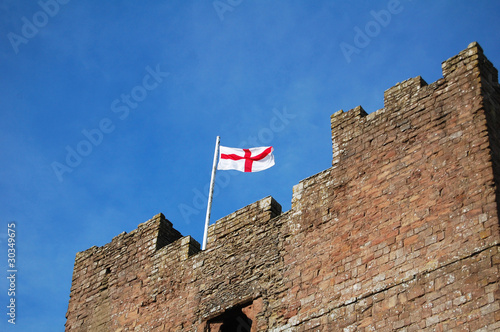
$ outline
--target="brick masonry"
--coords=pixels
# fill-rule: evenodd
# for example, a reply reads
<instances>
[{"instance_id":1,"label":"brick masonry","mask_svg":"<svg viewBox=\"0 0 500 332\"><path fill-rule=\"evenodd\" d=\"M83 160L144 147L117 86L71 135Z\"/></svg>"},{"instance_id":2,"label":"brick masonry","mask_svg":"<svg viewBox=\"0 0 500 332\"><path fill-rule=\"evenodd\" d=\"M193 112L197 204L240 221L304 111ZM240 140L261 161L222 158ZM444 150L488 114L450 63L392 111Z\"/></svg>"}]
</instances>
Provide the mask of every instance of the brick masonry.
<instances>
[{"instance_id":1,"label":"brick masonry","mask_svg":"<svg viewBox=\"0 0 500 332\"><path fill-rule=\"evenodd\" d=\"M65 331L225 331L231 324L236 331L500 331L500 300L499 277L500 255L499 209L500 205L500 89L497 72L476 42L466 49L442 64L443 78L429 85L420 76L397 84L384 93L384 108L368 115L360 106L347 112L339 111L331 116L333 159L331 168L305 179L293 188L292 209L283 213L279 204L270 196L239 210L210 226L206 251L190 236L183 237L161 213L128 234L122 233L103 247L93 247L76 255Z\"/></svg>"}]
</instances>

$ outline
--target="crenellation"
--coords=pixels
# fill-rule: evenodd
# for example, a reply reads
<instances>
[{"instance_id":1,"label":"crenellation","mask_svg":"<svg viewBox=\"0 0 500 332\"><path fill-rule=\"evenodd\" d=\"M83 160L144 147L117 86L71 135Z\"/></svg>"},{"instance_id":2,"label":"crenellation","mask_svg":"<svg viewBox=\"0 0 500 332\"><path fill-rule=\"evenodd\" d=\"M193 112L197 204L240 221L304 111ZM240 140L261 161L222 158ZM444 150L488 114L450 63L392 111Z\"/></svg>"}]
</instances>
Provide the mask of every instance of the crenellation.
<instances>
[{"instance_id":1,"label":"crenellation","mask_svg":"<svg viewBox=\"0 0 500 332\"><path fill-rule=\"evenodd\" d=\"M477 42L472 42L468 47L457 55L452 57L448 59L442 63L442 68L443 76L445 79L455 75L458 71L461 76L461 71L469 65L471 61L477 60L479 57L483 57L483 51Z\"/></svg>"},{"instance_id":2,"label":"crenellation","mask_svg":"<svg viewBox=\"0 0 500 332\"><path fill-rule=\"evenodd\" d=\"M346 148L350 140L354 138L360 134L358 123L367 115L366 111L360 106L359 106L347 112L339 111L335 113L331 116L332 141L333 151L333 158L332 165L334 166L340 162L344 157L350 153Z\"/></svg>"},{"instance_id":3,"label":"crenellation","mask_svg":"<svg viewBox=\"0 0 500 332\"><path fill-rule=\"evenodd\" d=\"M500 298L499 294L500 242L499 210L500 202L500 91L497 72L476 42L465 50L442 63L443 78L428 85L420 76L398 83L384 93L384 108L367 115L361 105L347 112L339 111L331 116L333 156L332 167L299 182L293 189L292 208L283 214L281 206L271 196L253 203L217 221L209 227L207 249L201 252L199 244L189 236L183 237L161 213L127 233L122 233L102 247L93 247L76 255L66 327L67 331L131 330L152 331L220 331L223 327L247 331L325 331L375 330L440 331L457 329L494 331L500 329Z\"/></svg>"},{"instance_id":4,"label":"crenellation","mask_svg":"<svg viewBox=\"0 0 500 332\"><path fill-rule=\"evenodd\" d=\"M185 236L173 242L168 245L163 247L155 253L155 257L160 260L165 259L169 261L184 261L193 256L197 254L201 251L199 243L195 239L190 236Z\"/></svg>"},{"instance_id":5,"label":"crenellation","mask_svg":"<svg viewBox=\"0 0 500 332\"><path fill-rule=\"evenodd\" d=\"M159 214L158 217L159 223L158 234L156 237L156 250L160 249L165 246L181 238L182 236L180 232L173 228L173 224L165 218L163 214Z\"/></svg>"},{"instance_id":6,"label":"crenellation","mask_svg":"<svg viewBox=\"0 0 500 332\"><path fill-rule=\"evenodd\" d=\"M384 108L392 110L393 109L398 109L404 106L409 106L414 105L415 98L418 98L418 94L423 87L427 86L427 84L420 75L397 84L384 92Z\"/></svg>"},{"instance_id":7,"label":"crenellation","mask_svg":"<svg viewBox=\"0 0 500 332\"><path fill-rule=\"evenodd\" d=\"M239 229L245 228L249 223L254 225L265 222L281 214L282 208L280 204L270 196L236 211L225 217L220 219L213 225L209 226L207 238L207 251L213 246L218 239L237 234Z\"/></svg>"}]
</instances>

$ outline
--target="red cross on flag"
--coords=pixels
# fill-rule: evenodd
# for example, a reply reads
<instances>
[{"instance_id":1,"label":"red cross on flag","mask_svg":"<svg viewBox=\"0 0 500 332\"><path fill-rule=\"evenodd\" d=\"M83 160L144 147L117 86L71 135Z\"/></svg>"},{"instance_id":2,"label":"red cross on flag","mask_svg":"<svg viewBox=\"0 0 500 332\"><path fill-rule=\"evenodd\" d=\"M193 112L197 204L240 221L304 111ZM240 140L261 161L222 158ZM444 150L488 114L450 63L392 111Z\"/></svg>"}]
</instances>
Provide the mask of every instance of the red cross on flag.
<instances>
[{"instance_id":1,"label":"red cross on flag","mask_svg":"<svg viewBox=\"0 0 500 332\"><path fill-rule=\"evenodd\" d=\"M273 147L259 147L247 149L243 149L220 146L219 159L217 170L237 170L243 172L256 172L264 170L271 167L275 164L273 153Z\"/></svg>"}]
</instances>

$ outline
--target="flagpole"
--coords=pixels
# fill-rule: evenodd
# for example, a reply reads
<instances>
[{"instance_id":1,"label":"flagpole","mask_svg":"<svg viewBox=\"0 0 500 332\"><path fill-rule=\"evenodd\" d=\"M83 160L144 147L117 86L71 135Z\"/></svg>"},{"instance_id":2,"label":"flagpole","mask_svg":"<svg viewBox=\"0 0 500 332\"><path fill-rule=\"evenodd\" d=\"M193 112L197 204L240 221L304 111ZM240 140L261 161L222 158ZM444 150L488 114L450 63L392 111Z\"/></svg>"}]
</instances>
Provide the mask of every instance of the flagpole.
<instances>
[{"instance_id":1,"label":"flagpole","mask_svg":"<svg viewBox=\"0 0 500 332\"><path fill-rule=\"evenodd\" d=\"M210 218L212 201L214 186L216 171L217 165L218 153L220 142L220 138L218 135L216 139L216 144L213 162L213 166L212 170L210 186L209 192L208 203L205 222L204 235L203 239L202 250L205 250L207 242L207 238L209 222Z\"/></svg>"}]
</instances>

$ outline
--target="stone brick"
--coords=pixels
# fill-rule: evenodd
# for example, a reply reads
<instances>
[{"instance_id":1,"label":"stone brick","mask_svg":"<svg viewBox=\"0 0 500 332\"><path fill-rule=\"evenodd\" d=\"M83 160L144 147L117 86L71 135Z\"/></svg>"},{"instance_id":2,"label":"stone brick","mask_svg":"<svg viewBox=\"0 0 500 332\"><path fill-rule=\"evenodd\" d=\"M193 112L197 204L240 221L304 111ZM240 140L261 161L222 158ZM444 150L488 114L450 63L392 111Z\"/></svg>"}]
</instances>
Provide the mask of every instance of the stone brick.
<instances>
[{"instance_id":1,"label":"stone brick","mask_svg":"<svg viewBox=\"0 0 500 332\"><path fill-rule=\"evenodd\" d=\"M421 77L409 78L384 92L384 108L367 115L361 105L347 112L339 111L330 116L333 155L331 168L303 180L293 188L292 209L283 213L279 204L270 196L232 213L209 227L207 248L202 252L198 243L189 236L182 236L161 213L129 233L120 234L102 247L93 247L76 255L65 331L217 331L228 327L248 331L492 331L500 329L499 245L500 169L500 89L497 72L477 43L471 43L467 49L442 63L443 78L428 85Z\"/></svg>"}]
</instances>

